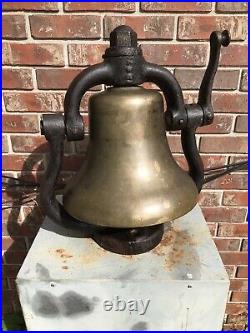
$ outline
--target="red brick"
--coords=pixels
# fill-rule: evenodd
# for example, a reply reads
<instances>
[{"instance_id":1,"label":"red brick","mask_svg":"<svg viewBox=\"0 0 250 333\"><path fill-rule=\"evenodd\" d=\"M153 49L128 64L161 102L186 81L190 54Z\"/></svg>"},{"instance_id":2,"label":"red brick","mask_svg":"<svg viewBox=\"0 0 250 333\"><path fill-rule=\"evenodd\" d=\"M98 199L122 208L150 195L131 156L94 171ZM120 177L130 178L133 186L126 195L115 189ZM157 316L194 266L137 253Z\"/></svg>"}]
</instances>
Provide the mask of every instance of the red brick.
<instances>
[{"instance_id":1,"label":"red brick","mask_svg":"<svg viewBox=\"0 0 250 333\"><path fill-rule=\"evenodd\" d=\"M247 95L245 94L222 93L214 93L213 96L212 101L215 112L223 112L229 113L227 112L234 113L247 113L248 110L247 105Z\"/></svg>"},{"instance_id":2,"label":"red brick","mask_svg":"<svg viewBox=\"0 0 250 333\"><path fill-rule=\"evenodd\" d=\"M212 236L213 237L216 235L216 231L217 225L216 223L207 223L210 233Z\"/></svg>"},{"instance_id":3,"label":"red brick","mask_svg":"<svg viewBox=\"0 0 250 333\"><path fill-rule=\"evenodd\" d=\"M205 217L206 221L211 222L224 222L241 223L245 221L246 212L246 208L228 207L207 207L202 209L203 212Z\"/></svg>"},{"instance_id":4,"label":"red brick","mask_svg":"<svg viewBox=\"0 0 250 333\"><path fill-rule=\"evenodd\" d=\"M248 267L246 266L240 266L238 267L237 268L236 277L239 278L248 278Z\"/></svg>"},{"instance_id":5,"label":"red brick","mask_svg":"<svg viewBox=\"0 0 250 333\"><path fill-rule=\"evenodd\" d=\"M199 89L205 71L202 69L187 69L177 68L174 73L179 83L183 89L188 90ZM233 90L237 89L238 85L239 75L239 70L218 70L215 76L213 86L213 90Z\"/></svg>"},{"instance_id":6,"label":"red brick","mask_svg":"<svg viewBox=\"0 0 250 333\"><path fill-rule=\"evenodd\" d=\"M239 116L238 115L236 119L235 132L242 133L247 133L248 131L248 117L243 115Z\"/></svg>"},{"instance_id":7,"label":"red brick","mask_svg":"<svg viewBox=\"0 0 250 333\"><path fill-rule=\"evenodd\" d=\"M169 40L173 39L174 35L174 17L158 16L126 16L105 16L104 21L104 37L109 39L110 32L116 27L120 25L127 25L136 31L137 35L139 39L160 39Z\"/></svg>"},{"instance_id":8,"label":"red brick","mask_svg":"<svg viewBox=\"0 0 250 333\"><path fill-rule=\"evenodd\" d=\"M38 118L36 115L17 115L3 114L2 117L2 128L3 132L8 132L13 133L17 132L30 133L36 133L39 131Z\"/></svg>"},{"instance_id":9,"label":"red brick","mask_svg":"<svg viewBox=\"0 0 250 333\"><path fill-rule=\"evenodd\" d=\"M236 291L232 293L231 298L231 302L248 302L248 293L246 292L236 292Z\"/></svg>"},{"instance_id":10,"label":"red brick","mask_svg":"<svg viewBox=\"0 0 250 333\"><path fill-rule=\"evenodd\" d=\"M83 66L92 65L103 61L102 56L104 54L106 47L107 49L107 44L71 44L68 46L69 58L69 64L72 66Z\"/></svg>"},{"instance_id":11,"label":"red brick","mask_svg":"<svg viewBox=\"0 0 250 333\"><path fill-rule=\"evenodd\" d=\"M82 165L84 158L83 156L79 155L67 155L69 156L64 156L63 164L62 169L64 171L75 171L79 170Z\"/></svg>"},{"instance_id":12,"label":"red brick","mask_svg":"<svg viewBox=\"0 0 250 333\"><path fill-rule=\"evenodd\" d=\"M27 69L19 68L18 69L14 68L3 68L2 71L2 88L5 89L15 89L32 90L33 88L32 75L32 71L31 69Z\"/></svg>"},{"instance_id":13,"label":"red brick","mask_svg":"<svg viewBox=\"0 0 250 333\"><path fill-rule=\"evenodd\" d=\"M200 127L197 129L196 133L200 133L219 134L219 133L223 134L230 133L230 132L232 128L233 121L233 117L228 115L225 115L215 114L214 119L212 124L208 126Z\"/></svg>"},{"instance_id":14,"label":"red brick","mask_svg":"<svg viewBox=\"0 0 250 333\"><path fill-rule=\"evenodd\" d=\"M225 191L223 195L223 205L230 206L247 206L248 204L248 192L242 191Z\"/></svg>"},{"instance_id":15,"label":"red brick","mask_svg":"<svg viewBox=\"0 0 250 333\"><path fill-rule=\"evenodd\" d=\"M227 317L227 321L232 328L232 330L246 330L247 326L248 317L248 313L246 312L236 315L230 314Z\"/></svg>"},{"instance_id":16,"label":"red brick","mask_svg":"<svg viewBox=\"0 0 250 333\"><path fill-rule=\"evenodd\" d=\"M64 66L63 46L58 44L43 43L38 44L26 43L28 44L14 43L3 43L2 47L3 53L3 65L28 65L59 66Z\"/></svg>"},{"instance_id":17,"label":"red brick","mask_svg":"<svg viewBox=\"0 0 250 333\"><path fill-rule=\"evenodd\" d=\"M229 137L212 136L214 137L203 137L201 138L200 151L203 152L210 153L208 152L215 153L247 153L248 144L246 136Z\"/></svg>"},{"instance_id":18,"label":"red brick","mask_svg":"<svg viewBox=\"0 0 250 333\"><path fill-rule=\"evenodd\" d=\"M179 153L183 151L182 149L181 140L180 136L178 135L168 135L167 137L169 146L171 151L171 152L175 153Z\"/></svg>"},{"instance_id":19,"label":"red brick","mask_svg":"<svg viewBox=\"0 0 250 333\"><path fill-rule=\"evenodd\" d=\"M232 279L230 282L230 290L235 291L247 291L248 289L248 280L238 279Z\"/></svg>"},{"instance_id":20,"label":"red brick","mask_svg":"<svg viewBox=\"0 0 250 333\"><path fill-rule=\"evenodd\" d=\"M58 11L58 6L56 2L10 2L4 2L2 5L3 12L4 11L50 11Z\"/></svg>"},{"instance_id":21,"label":"red brick","mask_svg":"<svg viewBox=\"0 0 250 333\"><path fill-rule=\"evenodd\" d=\"M247 70L243 70L242 73L240 86L240 90L243 91L248 91L248 72Z\"/></svg>"},{"instance_id":22,"label":"red brick","mask_svg":"<svg viewBox=\"0 0 250 333\"><path fill-rule=\"evenodd\" d=\"M151 12L156 12L154 11L161 12L210 12L212 8L211 2L141 2L141 9L142 11Z\"/></svg>"},{"instance_id":23,"label":"red brick","mask_svg":"<svg viewBox=\"0 0 250 333\"><path fill-rule=\"evenodd\" d=\"M218 232L218 236L227 237L247 237L248 233L248 227L247 223L233 223L235 221L232 221L232 223L224 223L219 224Z\"/></svg>"},{"instance_id":24,"label":"red brick","mask_svg":"<svg viewBox=\"0 0 250 333\"><path fill-rule=\"evenodd\" d=\"M248 254L245 252L220 252L220 255L225 266L226 265L247 265L248 263Z\"/></svg>"},{"instance_id":25,"label":"red brick","mask_svg":"<svg viewBox=\"0 0 250 333\"><path fill-rule=\"evenodd\" d=\"M247 312L247 305L243 304L233 303L228 303L226 307L226 312L227 314L231 314L235 315L240 314L244 312Z\"/></svg>"},{"instance_id":26,"label":"red brick","mask_svg":"<svg viewBox=\"0 0 250 333\"><path fill-rule=\"evenodd\" d=\"M247 31L247 17L239 16L180 16L178 22L178 38L182 40L208 40L212 31L217 30L229 30L232 40L245 40Z\"/></svg>"},{"instance_id":27,"label":"red brick","mask_svg":"<svg viewBox=\"0 0 250 333\"><path fill-rule=\"evenodd\" d=\"M247 189L248 187L248 182L247 175L245 174L229 174L224 176L205 184L204 188L221 189L228 189L226 190L235 189Z\"/></svg>"},{"instance_id":28,"label":"red brick","mask_svg":"<svg viewBox=\"0 0 250 333\"><path fill-rule=\"evenodd\" d=\"M64 90L68 88L70 84L77 75L83 71L83 68L54 68L49 69L45 68L47 69L37 69L36 71L38 88L41 89L45 90L49 90L53 89L58 90L64 89ZM93 87L89 90L101 90L101 86L99 84L98 86Z\"/></svg>"},{"instance_id":29,"label":"red brick","mask_svg":"<svg viewBox=\"0 0 250 333\"><path fill-rule=\"evenodd\" d=\"M217 2L216 5L216 10L217 12L234 13L238 13L236 12L243 13L247 13L248 9L248 5L247 2Z\"/></svg>"},{"instance_id":30,"label":"red brick","mask_svg":"<svg viewBox=\"0 0 250 333\"><path fill-rule=\"evenodd\" d=\"M7 154L9 155L3 155L2 158L2 169L6 171L11 170L16 171L27 170L25 171L36 170L42 170L43 168L43 156L39 154L27 155L11 154Z\"/></svg>"},{"instance_id":31,"label":"red brick","mask_svg":"<svg viewBox=\"0 0 250 333\"><path fill-rule=\"evenodd\" d=\"M247 45L238 45L232 44L227 47L222 48L221 51L220 65L223 66L236 66L234 67L247 66L248 64L248 50Z\"/></svg>"},{"instance_id":32,"label":"red brick","mask_svg":"<svg viewBox=\"0 0 250 333\"><path fill-rule=\"evenodd\" d=\"M200 205L204 207L209 206L219 206L220 204L222 194L219 192L206 192L202 191L199 196L199 201L198 201Z\"/></svg>"},{"instance_id":33,"label":"red brick","mask_svg":"<svg viewBox=\"0 0 250 333\"><path fill-rule=\"evenodd\" d=\"M207 45L198 44L194 45L188 44L166 44L168 45L162 44L143 44L142 47L145 58L147 61L156 63L161 65L176 66L204 66L206 63L207 54L208 48L207 50Z\"/></svg>"},{"instance_id":34,"label":"red brick","mask_svg":"<svg viewBox=\"0 0 250 333\"><path fill-rule=\"evenodd\" d=\"M8 153L9 149L8 140L6 135L2 135L2 153Z\"/></svg>"},{"instance_id":35,"label":"red brick","mask_svg":"<svg viewBox=\"0 0 250 333\"><path fill-rule=\"evenodd\" d=\"M2 38L9 39L26 39L25 20L24 15L2 15Z\"/></svg>"},{"instance_id":36,"label":"red brick","mask_svg":"<svg viewBox=\"0 0 250 333\"><path fill-rule=\"evenodd\" d=\"M201 156L204 166L205 169L210 168L211 168L223 165L226 163L226 158L225 156L213 155L202 155L201 153Z\"/></svg>"},{"instance_id":37,"label":"red brick","mask_svg":"<svg viewBox=\"0 0 250 333\"><path fill-rule=\"evenodd\" d=\"M29 18L30 20L31 32L33 38L44 39L83 39L96 39L100 38L101 30L101 17L96 15L84 15L84 17L77 15L33 15Z\"/></svg>"},{"instance_id":38,"label":"red brick","mask_svg":"<svg viewBox=\"0 0 250 333\"><path fill-rule=\"evenodd\" d=\"M232 239L218 238L214 238L214 241L217 247L218 251L237 251L239 249L240 241L239 239ZM232 265L231 263L228 265Z\"/></svg>"},{"instance_id":39,"label":"red brick","mask_svg":"<svg viewBox=\"0 0 250 333\"><path fill-rule=\"evenodd\" d=\"M119 12L134 12L135 10L135 3L131 2L65 2L64 5L64 10L67 11L88 11L88 12L92 11L96 11L100 12L104 11Z\"/></svg>"},{"instance_id":40,"label":"red brick","mask_svg":"<svg viewBox=\"0 0 250 333\"><path fill-rule=\"evenodd\" d=\"M16 136L11 136L12 148L14 152L26 152L30 153L36 150L36 152L47 152L48 148L46 139L42 136L35 136L27 135L23 136L15 135Z\"/></svg>"},{"instance_id":41,"label":"red brick","mask_svg":"<svg viewBox=\"0 0 250 333\"><path fill-rule=\"evenodd\" d=\"M16 93L12 92L4 92L4 101L7 111L14 112L52 112L63 111L64 94L55 92L38 92L40 93L32 92L20 92Z\"/></svg>"}]
</instances>

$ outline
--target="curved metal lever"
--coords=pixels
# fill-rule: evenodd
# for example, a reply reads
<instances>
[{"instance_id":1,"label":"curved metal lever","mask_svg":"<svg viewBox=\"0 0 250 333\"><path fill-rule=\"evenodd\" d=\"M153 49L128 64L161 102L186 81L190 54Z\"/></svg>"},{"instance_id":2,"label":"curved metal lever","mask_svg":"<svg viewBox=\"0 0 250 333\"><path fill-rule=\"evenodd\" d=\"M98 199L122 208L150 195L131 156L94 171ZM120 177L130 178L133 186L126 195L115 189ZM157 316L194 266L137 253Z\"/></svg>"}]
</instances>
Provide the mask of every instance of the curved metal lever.
<instances>
[{"instance_id":1,"label":"curved metal lever","mask_svg":"<svg viewBox=\"0 0 250 333\"><path fill-rule=\"evenodd\" d=\"M213 120L213 110L211 102L212 89L214 78L218 68L221 46L227 47L230 43L230 36L229 31L225 30L221 32L216 31L212 32L210 36L210 53L209 62L202 81L199 91L198 100L198 104L202 107L204 114L203 125L211 124Z\"/></svg>"},{"instance_id":2,"label":"curved metal lever","mask_svg":"<svg viewBox=\"0 0 250 333\"><path fill-rule=\"evenodd\" d=\"M210 37L210 53L209 62L200 87L198 99L198 103L194 104L186 105L187 116L188 120L188 126L181 131L181 140L184 154L188 163L190 175L196 184L198 191L200 191L204 183L204 167L196 142L195 132L197 127L207 125L212 123L214 115L211 99L212 89L214 78L218 67L220 54L221 45L227 47L230 42L230 37L229 32L226 30L222 32L213 31Z\"/></svg>"}]
</instances>

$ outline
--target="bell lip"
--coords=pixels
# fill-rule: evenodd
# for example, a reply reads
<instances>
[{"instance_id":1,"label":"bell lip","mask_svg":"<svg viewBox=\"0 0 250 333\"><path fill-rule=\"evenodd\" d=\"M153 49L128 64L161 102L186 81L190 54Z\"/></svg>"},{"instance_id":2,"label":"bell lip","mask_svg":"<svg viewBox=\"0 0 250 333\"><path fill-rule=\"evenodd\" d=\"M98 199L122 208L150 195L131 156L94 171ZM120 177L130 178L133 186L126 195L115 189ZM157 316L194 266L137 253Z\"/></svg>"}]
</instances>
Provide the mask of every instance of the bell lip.
<instances>
[{"instance_id":1,"label":"bell lip","mask_svg":"<svg viewBox=\"0 0 250 333\"><path fill-rule=\"evenodd\" d=\"M148 227L172 222L172 221L182 217L191 211L198 203L196 200L191 206L191 207L187 209L184 213L182 212L181 214L177 214L167 220L163 221L162 219L159 219L157 223L140 224L140 225L135 224L131 224L126 226L122 225L122 226L116 224L116 225L107 224L95 223L85 220L84 221L75 216L74 216L68 212L65 206L63 205L64 210L75 220L73 222L80 225L81 224L86 224L94 226L102 227L107 228L111 228L124 229L133 228Z\"/></svg>"}]
</instances>

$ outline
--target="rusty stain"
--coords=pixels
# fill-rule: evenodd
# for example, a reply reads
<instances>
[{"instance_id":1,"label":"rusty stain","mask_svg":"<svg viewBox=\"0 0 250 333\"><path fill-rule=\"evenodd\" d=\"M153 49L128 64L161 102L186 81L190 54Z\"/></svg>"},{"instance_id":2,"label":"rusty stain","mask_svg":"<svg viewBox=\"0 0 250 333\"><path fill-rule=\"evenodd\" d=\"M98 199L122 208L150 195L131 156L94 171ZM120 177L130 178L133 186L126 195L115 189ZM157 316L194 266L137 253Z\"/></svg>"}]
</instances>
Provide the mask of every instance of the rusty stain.
<instances>
[{"instance_id":1,"label":"rusty stain","mask_svg":"<svg viewBox=\"0 0 250 333\"><path fill-rule=\"evenodd\" d=\"M64 259L68 259L73 257L73 255L67 253L65 249L59 248L61 249L57 249L55 250L56 254L60 255L60 258Z\"/></svg>"},{"instance_id":2,"label":"rusty stain","mask_svg":"<svg viewBox=\"0 0 250 333\"><path fill-rule=\"evenodd\" d=\"M67 270L68 268L68 266L62 266L62 269Z\"/></svg>"}]
</instances>

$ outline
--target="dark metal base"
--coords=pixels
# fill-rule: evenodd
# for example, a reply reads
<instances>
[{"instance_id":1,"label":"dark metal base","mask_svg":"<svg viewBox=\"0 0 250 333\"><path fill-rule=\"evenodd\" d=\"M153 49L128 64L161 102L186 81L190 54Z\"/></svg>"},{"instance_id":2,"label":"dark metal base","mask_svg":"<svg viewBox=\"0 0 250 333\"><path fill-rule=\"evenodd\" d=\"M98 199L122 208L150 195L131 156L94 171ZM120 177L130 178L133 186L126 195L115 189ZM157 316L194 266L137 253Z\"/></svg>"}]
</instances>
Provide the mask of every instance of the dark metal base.
<instances>
[{"instance_id":1,"label":"dark metal base","mask_svg":"<svg viewBox=\"0 0 250 333\"><path fill-rule=\"evenodd\" d=\"M159 224L161 225L149 226L150 227L132 228L125 229L119 228L103 228L98 231L98 229L94 235L92 235L92 239L100 246L106 250L119 254L126 255L132 255L141 254L147 252L151 250L159 244L162 238L164 230L164 224Z\"/></svg>"},{"instance_id":2,"label":"dark metal base","mask_svg":"<svg viewBox=\"0 0 250 333\"><path fill-rule=\"evenodd\" d=\"M112 252L119 254L126 255L132 255L141 254L150 251L160 243L164 232L164 224L161 224L152 226L136 228L114 228L104 227L92 225L74 218L67 213L64 208L61 204L59 204L60 208L61 220L61 224L68 229L73 230L80 230L84 231L84 237L91 238L100 246L106 250Z\"/></svg>"}]
</instances>

